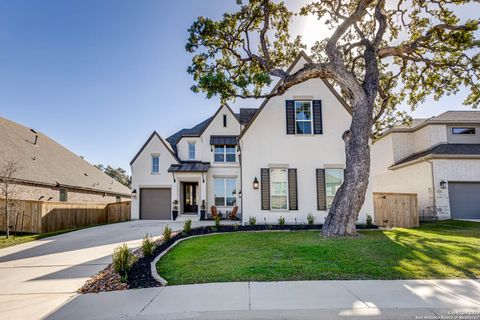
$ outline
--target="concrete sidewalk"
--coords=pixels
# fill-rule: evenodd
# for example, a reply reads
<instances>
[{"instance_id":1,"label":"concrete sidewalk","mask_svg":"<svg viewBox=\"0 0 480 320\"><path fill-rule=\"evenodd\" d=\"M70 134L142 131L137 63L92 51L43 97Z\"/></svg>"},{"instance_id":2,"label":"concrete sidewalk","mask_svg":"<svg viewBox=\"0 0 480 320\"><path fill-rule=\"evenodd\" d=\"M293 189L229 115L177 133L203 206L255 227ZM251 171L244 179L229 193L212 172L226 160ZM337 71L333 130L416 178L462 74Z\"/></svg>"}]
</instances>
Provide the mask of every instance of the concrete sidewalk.
<instances>
[{"instance_id":1,"label":"concrete sidewalk","mask_svg":"<svg viewBox=\"0 0 480 320\"><path fill-rule=\"evenodd\" d=\"M480 319L480 280L358 280L353 281L308 281L286 282L253 282L221 283L162 287L95 294L78 295L50 315L47 319L214 319L333 319L337 318L386 319L430 319L453 312L476 312L477 318L472 317L467 319Z\"/></svg>"}]
</instances>

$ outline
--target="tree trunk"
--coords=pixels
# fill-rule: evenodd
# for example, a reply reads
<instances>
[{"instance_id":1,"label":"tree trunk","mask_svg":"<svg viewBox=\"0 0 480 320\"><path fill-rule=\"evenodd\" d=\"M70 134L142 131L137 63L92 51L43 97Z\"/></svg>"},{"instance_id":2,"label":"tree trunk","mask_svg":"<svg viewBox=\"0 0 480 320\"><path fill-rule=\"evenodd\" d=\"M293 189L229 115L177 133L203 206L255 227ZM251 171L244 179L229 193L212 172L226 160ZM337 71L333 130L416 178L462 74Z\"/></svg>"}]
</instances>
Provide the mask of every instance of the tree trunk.
<instances>
[{"instance_id":1,"label":"tree trunk","mask_svg":"<svg viewBox=\"0 0 480 320\"><path fill-rule=\"evenodd\" d=\"M356 104L354 108L350 129L343 134L343 139L345 143L346 163L346 168L344 176L344 182L337 192L322 230L323 235L328 237L335 236L341 236L356 235L356 225L359 212L364 202L369 180L370 166L370 152L369 141L372 123L372 117L373 103L363 100Z\"/></svg>"},{"instance_id":2,"label":"tree trunk","mask_svg":"<svg viewBox=\"0 0 480 320\"><path fill-rule=\"evenodd\" d=\"M6 237L8 240L9 236L9 222L8 205L8 195L6 192L5 197L5 204L6 226Z\"/></svg>"}]
</instances>

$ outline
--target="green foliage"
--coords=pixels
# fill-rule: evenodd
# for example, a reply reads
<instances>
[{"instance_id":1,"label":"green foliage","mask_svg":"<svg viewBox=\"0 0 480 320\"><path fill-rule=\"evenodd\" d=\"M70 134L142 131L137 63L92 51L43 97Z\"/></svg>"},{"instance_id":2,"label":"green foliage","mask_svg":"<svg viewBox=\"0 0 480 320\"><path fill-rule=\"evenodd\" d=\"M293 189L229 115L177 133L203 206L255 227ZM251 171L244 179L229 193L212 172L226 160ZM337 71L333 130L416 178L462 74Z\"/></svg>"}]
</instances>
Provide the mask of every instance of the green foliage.
<instances>
[{"instance_id":1,"label":"green foliage","mask_svg":"<svg viewBox=\"0 0 480 320\"><path fill-rule=\"evenodd\" d=\"M183 232L186 234L189 234L191 231L192 220L188 219L189 220L185 220L183 228Z\"/></svg>"},{"instance_id":2,"label":"green foliage","mask_svg":"<svg viewBox=\"0 0 480 320\"><path fill-rule=\"evenodd\" d=\"M289 30L294 13L283 3L270 0L238 1L239 6L237 12L225 13L218 21L199 16L190 28L186 50L194 55L188 71L196 82L192 91L205 93L208 98L219 95L222 101L238 98L259 97L263 98L281 94L290 87L313 78L325 77L336 86L353 109L356 101L361 98L361 90L365 90L375 104L371 130L377 135L396 124L407 124L412 120L407 112L397 109L402 104L408 104L412 111L430 95L436 100L445 95L456 94L461 87L469 89L470 93L463 103L477 108L480 104L480 42L477 37L479 22L478 15L471 14L474 19L460 19L456 14L456 10L473 1L465 0L446 1L428 0L402 1L393 6L382 0L362 1L343 1L335 0L313 1L301 8L299 19L309 19L308 15L313 15L330 28L331 32L318 32L318 41L310 48L311 56L316 64L307 64L293 76L286 77L285 69L294 59L304 46L300 37L291 38ZM266 89L277 79L283 83L275 92L266 93ZM360 90L353 90L352 84L358 85Z\"/></svg>"},{"instance_id":3,"label":"green foliage","mask_svg":"<svg viewBox=\"0 0 480 320\"><path fill-rule=\"evenodd\" d=\"M221 223L221 219L220 215L217 215L214 219L215 223L215 227L218 228L220 227Z\"/></svg>"},{"instance_id":4,"label":"green foliage","mask_svg":"<svg viewBox=\"0 0 480 320\"><path fill-rule=\"evenodd\" d=\"M250 226L252 226L256 225L256 217L254 216L250 216L248 221Z\"/></svg>"},{"instance_id":5,"label":"green foliage","mask_svg":"<svg viewBox=\"0 0 480 320\"><path fill-rule=\"evenodd\" d=\"M285 218L282 216L280 216L278 220L278 225L281 226L285 225Z\"/></svg>"},{"instance_id":6,"label":"green foliage","mask_svg":"<svg viewBox=\"0 0 480 320\"><path fill-rule=\"evenodd\" d=\"M123 244L114 249L112 260L114 269L121 277L121 282L125 282L129 279L127 274L133 264L137 259L129 249L126 244Z\"/></svg>"},{"instance_id":7,"label":"green foliage","mask_svg":"<svg viewBox=\"0 0 480 320\"><path fill-rule=\"evenodd\" d=\"M367 215L366 221L366 225L369 227L372 227L373 225L373 219L371 215Z\"/></svg>"},{"instance_id":8,"label":"green foliage","mask_svg":"<svg viewBox=\"0 0 480 320\"><path fill-rule=\"evenodd\" d=\"M143 238L141 247L142 249L143 255L144 257L148 257L152 255L155 247L155 243L152 238L152 237L147 234Z\"/></svg>"},{"instance_id":9,"label":"green foliage","mask_svg":"<svg viewBox=\"0 0 480 320\"><path fill-rule=\"evenodd\" d=\"M308 225L314 225L315 221L315 216L311 213L310 212L307 216L307 221Z\"/></svg>"},{"instance_id":10,"label":"green foliage","mask_svg":"<svg viewBox=\"0 0 480 320\"><path fill-rule=\"evenodd\" d=\"M172 229L167 225L164 227L163 234L163 238L164 242L168 242L171 238L172 233Z\"/></svg>"},{"instance_id":11,"label":"green foliage","mask_svg":"<svg viewBox=\"0 0 480 320\"><path fill-rule=\"evenodd\" d=\"M127 187L131 187L131 176L127 174L125 169L119 168L121 167L115 169L109 165L106 167L101 164L97 164L99 165L94 165L96 168L105 173Z\"/></svg>"}]
</instances>

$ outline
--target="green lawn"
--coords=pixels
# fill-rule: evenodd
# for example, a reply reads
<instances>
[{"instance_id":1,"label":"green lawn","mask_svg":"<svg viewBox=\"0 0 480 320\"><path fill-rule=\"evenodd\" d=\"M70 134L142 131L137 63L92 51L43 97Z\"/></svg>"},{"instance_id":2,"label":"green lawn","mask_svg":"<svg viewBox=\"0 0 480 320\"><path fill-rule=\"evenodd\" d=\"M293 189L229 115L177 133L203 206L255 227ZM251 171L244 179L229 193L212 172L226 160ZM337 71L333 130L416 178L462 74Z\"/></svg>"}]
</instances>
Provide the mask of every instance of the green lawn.
<instances>
[{"instance_id":1,"label":"green lawn","mask_svg":"<svg viewBox=\"0 0 480 320\"><path fill-rule=\"evenodd\" d=\"M415 229L395 229L388 231L361 231L359 237L336 239L324 239L318 231L278 232L244 232L215 235L190 239L182 242L160 260L157 265L158 273L171 284L183 284L234 281L265 281L331 279L415 279L438 278L480 278L480 223L454 221L432 222Z\"/></svg>"}]
</instances>

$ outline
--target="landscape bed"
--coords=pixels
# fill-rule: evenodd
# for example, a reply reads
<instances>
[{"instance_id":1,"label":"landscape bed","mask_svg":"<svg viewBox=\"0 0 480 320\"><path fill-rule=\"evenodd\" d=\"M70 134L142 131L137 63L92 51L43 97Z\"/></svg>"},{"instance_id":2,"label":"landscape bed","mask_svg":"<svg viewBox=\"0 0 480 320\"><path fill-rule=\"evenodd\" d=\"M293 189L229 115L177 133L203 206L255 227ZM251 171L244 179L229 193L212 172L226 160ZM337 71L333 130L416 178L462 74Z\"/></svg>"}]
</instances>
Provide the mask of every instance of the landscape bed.
<instances>
[{"instance_id":1,"label":"landscape bed","mask_svg":"<svg viewBox=\"0 0 480 320\"><path fill-rule=\"evenodd\" d=\"M177 233L166 243L159 242L152 256L144 257L137 251L139 258L128 274L127 284L97 286L101 281L92 281L82 288L80 292L92 292L161 286L150 274L151 262L177 240L195 235L213 234L207 237L197 237L183 241L174 247L160 259L156 267L160 275L168 281L169 285L196 283L235 281L319 280L324 279L417 279L440 278L480 278L480 223L455 221L449 221L422 224L419 228L409 229L375 230L359 231L359 237L336 238L324 239L320 233L321 225L269 226L228 226L195 228L188 234ZM290 230L294 232L244 232L230 233L234 231L264 231L267 230ZM110 281L116 277L110 275Z\"/></svg>"}]
</instances>

